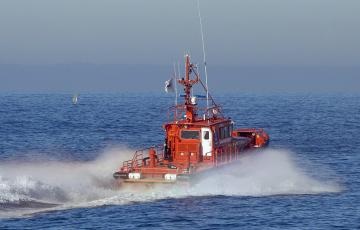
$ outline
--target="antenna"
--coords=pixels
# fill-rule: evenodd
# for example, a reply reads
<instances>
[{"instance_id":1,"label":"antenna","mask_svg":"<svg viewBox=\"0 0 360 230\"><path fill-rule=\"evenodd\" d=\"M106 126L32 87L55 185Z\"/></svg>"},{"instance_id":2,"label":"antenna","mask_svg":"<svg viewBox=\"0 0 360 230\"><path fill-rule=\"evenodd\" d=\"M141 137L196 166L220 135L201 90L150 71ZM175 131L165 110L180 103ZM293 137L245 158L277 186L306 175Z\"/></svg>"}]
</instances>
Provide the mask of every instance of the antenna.
<instances>
[{"instance_id":1,"label":"antenna","mask_svg":"<svg viewBox=\"0 0 360 230\"><path fill-rule=\"evenodd\" d=\"M181 78L180 67L179 60L177 63L177 72L178 74L177 75L179 80ZM176 87L176 95L177 93L176 97L180 96L179 95L177 91L177 85ZM178 80L176 80L176 85L178 82Z\"/></svg>"},{"instance_id":2,"label":"antenna","mask_svg":"<svg viewBox=\"0 0 360 230\"><path fill-rule=\"evenodd\" d=\"M197 0L197 4L198 14L200 24L201 36L202 42L203 60L204 64L205 78L206 91L207 105L207 110L209 114L209 97L208 82L208 78L206 62L205 44L204 39L203 28L201 15L200 8L200 0Z\"/></svg>"},{"instance_id":3,"label":"antenna","mask_svg":"<svg viewBox=\"0 0 360 230\"><path fill-rule=\"evenodd\" d=\"M182 77L181 76L180 69L180 65L178 60L177 66L178 78Z\"/></svg>"},{"instance_id":4,"label":"antenna","mask_svg":"<svg viewBox=\"0 0 360 230\"><path fill-rule=\"evenodd\" d=\"M175 90L175 105L176 107L178 103L178 99L177 86L177 77L178 79L177 74L176 67L175 63L173 64L174 70L174 82L175 88L174 86Z\"/></svg>"}]
</instances>

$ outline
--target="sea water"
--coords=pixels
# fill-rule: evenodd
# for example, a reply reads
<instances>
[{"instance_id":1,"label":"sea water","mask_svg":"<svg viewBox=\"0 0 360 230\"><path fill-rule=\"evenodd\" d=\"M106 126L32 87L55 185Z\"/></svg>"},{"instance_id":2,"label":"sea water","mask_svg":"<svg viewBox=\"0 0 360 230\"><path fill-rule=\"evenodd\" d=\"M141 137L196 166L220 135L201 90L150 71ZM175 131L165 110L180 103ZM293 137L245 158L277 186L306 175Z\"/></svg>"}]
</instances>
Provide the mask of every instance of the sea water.
<instances>
[{"instance_id":1,"label":"sea water","mask_svg":"<svg viewBox=\"0 0 360 230\"><path fill-rule=\"evenodd\" d=\"M244 155L238 162L228 167L208 173L197 183L190 187L178 186L156 186L145 188L134 186L119 188L115 186L112 174L120 165L122 161L130 158L136 149L162 143L165 137L160 125L167 120L167 107L172 106L173 98L167 94L81 94L76 105L72 104L72 94L0 94L0 229L49 228L107 228L126 229L133 228L156 229L222 229L227 228L250 229L304 228L309 229L328 229L332 228L355 229L360 227L360 134L360 96L341 94L244 94L216 95L217 100L223 107L225 114L235 120L236 127L263 127L270 134L271 144L267 149Z\"/></svg>"}]
</instances>

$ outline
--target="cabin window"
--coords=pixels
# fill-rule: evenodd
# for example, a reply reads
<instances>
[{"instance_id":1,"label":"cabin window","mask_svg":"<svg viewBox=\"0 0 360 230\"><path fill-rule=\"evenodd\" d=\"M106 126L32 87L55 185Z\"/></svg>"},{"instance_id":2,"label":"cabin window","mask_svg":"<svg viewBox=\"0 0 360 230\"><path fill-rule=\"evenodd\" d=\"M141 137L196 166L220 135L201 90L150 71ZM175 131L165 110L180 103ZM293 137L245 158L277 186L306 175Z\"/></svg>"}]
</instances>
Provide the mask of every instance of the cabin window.
<instances>
[{"instance_id":1,"label":"cabin window","mask_svg":"<svg viewBox=\"0 0 360 230\"><path fill-rule=\"evenodd\" d=\"M231 136L232 128L231 126L223 126L225 127L220 127L219 129L220 139L224 139L227 138Z\"/></svg>"},{"instance_id":2,"label":"cabin window","mask_svg":"<svg viewBox=\"0 0 360 230\"><path fill-rule=\"evenodd\" d=\"M181 132L181 138L184 139L199 139L199 131L189 130L184 130L182 131Z\"/></svg>"},{"instance_id":3,"label":"cabin window","mask_svg":"<svg viewBox=\"0 0 360 230\"><path fill-rule=\"evenodd\" d=\"M209 131L205 131L204 134L204 138L205 140L209 140Z\"/></svg>"},{"instance_id":4,"label":"cabin window","mask_svg":"<svg viewBox=\"0 0 360 230\"><path fill-rule=\"evenodd\" d=\"M219 129L216 129L214 135L215 142L218 142L219 140L219 134L217 133L219 133L218 130Z\"/></svg>"},{"instance_id":5,"label":"cabin window","mask_svg":"<svg viewBox=\"0 0 360 230\"><path fill-rule=\"evenodd\" d=\"M224 136L225 138L229 137L229 129L227 125L225 128L224 126L224 131L225 135Z\"/></svg>"}]
</instances>

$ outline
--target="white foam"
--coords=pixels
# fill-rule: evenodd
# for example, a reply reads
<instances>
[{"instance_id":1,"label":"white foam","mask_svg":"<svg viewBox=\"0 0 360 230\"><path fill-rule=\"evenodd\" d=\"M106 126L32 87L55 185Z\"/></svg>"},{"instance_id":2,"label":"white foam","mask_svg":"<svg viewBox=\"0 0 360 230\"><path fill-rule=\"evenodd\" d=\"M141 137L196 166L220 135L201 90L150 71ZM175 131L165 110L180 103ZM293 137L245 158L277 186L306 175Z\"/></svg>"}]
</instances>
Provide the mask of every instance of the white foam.
<instances>
[{"instance_id":1,"label":"white foam","mask_svg":"<svg viewBox=\"0 0 360 230\"><path fill-rule=\"evenodd\" d=\"M133 202L149 201L166 198L176 198L190 196L217 195L240 196L262 196L284 194L311 194L333 192L338 192L342 189L337 184L328 182L321 182L307 175L304 169L300 169L290 152L282 150L269 150L245 155L239 161L221 169L213 170L203 175L199 181L192 187L175 186L171 187L160 185L145 189L138 186L127 186L120 189L115 189L112 174L118 167L122 161L131 158L134 151L124 148L107 151L95 160L88 162L56 162L10 163L0 164L0 203L27 201L36 201L59 204L55 209L60 209L76 207L97 206L107 204L127 204Z\"/></svg>"},{"instance_id":2,"label":"white foam","mask_svg":"<svg viewBox=\"0 0 360 230\"><path fill-rule=\"evenodd\" d=\"M282 150L265 150L265 151L249 154L243 157L238 162L220 170L212 171L205 175L201 181L193 188L195 192L202 194L219 195L217 194L227 195L250 196L260 196L286 194L311 194L331 192L339 192L341 188L334 183L321 182L308 176L305 171L298 167L290 152Z\"/></svg>"}]
</instances>

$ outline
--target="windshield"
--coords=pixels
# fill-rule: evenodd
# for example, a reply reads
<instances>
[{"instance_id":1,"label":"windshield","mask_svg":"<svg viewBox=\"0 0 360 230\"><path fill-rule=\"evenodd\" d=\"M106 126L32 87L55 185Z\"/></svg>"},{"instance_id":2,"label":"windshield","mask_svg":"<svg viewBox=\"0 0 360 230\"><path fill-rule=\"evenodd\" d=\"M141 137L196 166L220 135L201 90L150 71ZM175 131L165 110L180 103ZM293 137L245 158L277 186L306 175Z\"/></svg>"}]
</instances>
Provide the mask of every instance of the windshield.
<instances>
[{"instance_id":1,"label":"windshield","mask_svg":"<svg viewBox=\"0 0 360 230\"><path fill-rule=\"evenodd\" d=\"M184 130L182 131L181 132L181 138L184 139L199 139L199 131L189 130Z\"/></svg>"}]
</instances>

